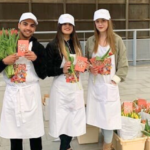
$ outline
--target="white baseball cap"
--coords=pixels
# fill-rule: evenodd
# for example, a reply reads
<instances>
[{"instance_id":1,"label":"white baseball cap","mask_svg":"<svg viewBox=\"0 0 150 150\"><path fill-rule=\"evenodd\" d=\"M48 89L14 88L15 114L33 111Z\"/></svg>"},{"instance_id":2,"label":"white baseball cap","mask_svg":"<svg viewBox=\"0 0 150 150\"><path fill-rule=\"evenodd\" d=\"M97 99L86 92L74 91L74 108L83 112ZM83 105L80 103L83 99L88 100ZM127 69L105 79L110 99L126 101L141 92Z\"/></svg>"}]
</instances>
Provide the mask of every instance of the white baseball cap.
<instances>
[{"instance_id":1,"label":"white baseball cap","mask_svg":"<svg viewBox=\"0 0 150 150\"><path fill-rule=\"evenodd\" d=\"M103 19L110 20L111 17L109 11L105 9L100 9L96 11L95 11L93 20L95 21L95 20L99 19Z\"/></svg>"},{"instance_id":2,"label":"white baseball cap","mask_svg":"<svg viewBox=\"0 0 150 150\"><path fill-rule=\"evenodd\" d=\"M75 26L74 19L74 17L72 15L68 14L63 14L59 17L58 22L60 24L69 23L73 25L74 26Z\"/></svg>"},{"instance_id":3,"label":"white baseball cap","mask_svg":"<svg viewBox=\"0 0 150 150\"><path fill-rule=\"evenodd\" d=\"M36 24L37 26L38 24L38 22L36 16L30 12L26 12L28 13L23 13L20 18L19 23L24 20L29 19L33 20Z\"/></svg>"}]
</instances>

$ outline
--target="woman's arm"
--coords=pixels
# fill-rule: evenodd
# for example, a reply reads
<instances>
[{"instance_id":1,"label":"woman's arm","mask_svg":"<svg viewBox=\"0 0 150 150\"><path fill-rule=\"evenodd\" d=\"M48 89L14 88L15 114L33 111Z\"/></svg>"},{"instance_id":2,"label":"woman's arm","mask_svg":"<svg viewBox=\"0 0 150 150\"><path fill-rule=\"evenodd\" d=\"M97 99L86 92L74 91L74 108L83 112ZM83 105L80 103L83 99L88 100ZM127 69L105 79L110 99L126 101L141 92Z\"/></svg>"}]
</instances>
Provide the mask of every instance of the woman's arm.
<instances>
[{"instance_id":1,"label":"woman's arm","mask_svg":"<svg viewBox=\"0 0 150 150\"><path fill-rule=\"evenodd\" d=\"M118 56L116 63L117 63L116 66L116 74L113 78L112 80L116 82L116 83L124 81L127 75L128 71L128 62L126 52L126 48L124 44L122 38L121 40L121 36L118 41L118 54L117 58ZM119 80L120 77L120 81Z\"/></svg>"},{"instance_id":2,"label":"woman's arm","mask_svg":"<svg viewBox=\"0 0 150 150\"><path fill-rule=\"evenodd\" d=\"M60 59L59 54L60 56L59 52L55 52L59 50L57 49L50 43L46 46L47 60L47 74L49 77L52 76L57 76L63 74L63 68L60 68L60 61L59 57ZM56 59L57 58L59 59Z\"/></svg>"},{"instance_id":3,"label":"woman's arm","mask_svg":"<svg viewBox=\"0 0 150 150\"><path fill-rule=\"evenodd\" d=\"M88 51L89 44L89 40L87 40L85 47L85 58L86 56L89 60L89 49Z\"/></svg>"}]
</instances>

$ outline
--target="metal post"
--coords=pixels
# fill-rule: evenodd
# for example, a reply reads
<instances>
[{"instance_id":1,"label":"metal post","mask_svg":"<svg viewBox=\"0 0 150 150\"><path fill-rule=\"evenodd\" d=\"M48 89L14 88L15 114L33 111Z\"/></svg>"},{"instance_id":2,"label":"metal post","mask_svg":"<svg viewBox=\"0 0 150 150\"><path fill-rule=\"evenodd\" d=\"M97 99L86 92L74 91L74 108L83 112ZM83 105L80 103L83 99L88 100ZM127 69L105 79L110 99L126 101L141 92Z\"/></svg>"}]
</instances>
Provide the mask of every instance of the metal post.
<instances>
[{"instance_id":1,"label":"metal post","mask_svg":"<svg viewBox=\"0 0 150 150\"><path fill-rule=\"evenodd\" d=\"M30 0L28 1L29 7L29 12L32 12L32 0Z\"/></svg>"},{"instance_id":2,"label":"metal post","mask_svg":"<svg viewBox=\"0 0 150 150\"><path fill-rule=\"evenodd\" d=\"M83 52L84 57L85 55L85 32L83 33L84 35L84 43Z\"/></svg>"},{"instance_id":3,"label":"metal post","mask_svg":"<svg viewBox=\"0 0 150 150\"><path fill-rule=\"evenodd\" d=\"M150 0L149 1L149 5L148 9L149 7L148 12L148 18L150 19ZM149 29L150 27L150 21L149 22ZM149 38L150 36L150 30L149 32Z\"/></svg>"},{"instance_id":4,"label":"metal post","mask_svg":"<svg viewBox=\"0 0 150 150\"><path fill-rule=\"evenodd\" d=\"M126 0L126 10L125 8L126 14L125 12L126 16L125 15L126 18L126 27L124 28L128 29L129 23L129 0ZM126 30L125 34L127 40L128 38L128 32Z\"/></svg>"},{"instance_id":5,"label":"metal post","mask_svg":"<svg viewBox=\"0 0 150 150\"><path fill-rule=\"evenodd\" d=\"M96 0L96 10L98 10L98 2L99 4L98 0Z\"/></svg>"},{"instance_id":6,"label":"metal post","mask_svg":"<svg viewBox=\"0 0 150 150\"><path fill-rule=\"evenodd\" d=\"M133 35L133 66L136 66L136 62L137 50L137 32L138 31L134 30Z\"/></svg>"},{"instance_id":7,"label":"metal post","mask_svg":"<svg viewBox=\"0 0 150 150\"><path fill-rule=\"evenodd\" d=\"M66 0L63 0L63 10L65 14L66 12Z\"/></svg>"}]
</instances>

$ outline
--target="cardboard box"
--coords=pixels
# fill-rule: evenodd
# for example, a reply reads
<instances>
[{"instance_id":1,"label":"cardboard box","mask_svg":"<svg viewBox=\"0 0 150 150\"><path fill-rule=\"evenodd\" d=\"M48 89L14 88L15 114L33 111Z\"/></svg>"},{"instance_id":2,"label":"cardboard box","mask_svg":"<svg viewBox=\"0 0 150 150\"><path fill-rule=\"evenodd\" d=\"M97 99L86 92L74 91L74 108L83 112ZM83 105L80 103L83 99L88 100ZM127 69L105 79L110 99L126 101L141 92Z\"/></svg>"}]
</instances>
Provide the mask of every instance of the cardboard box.
<instances>
[{"instance_id":1,"label":"cardboard box","mask_svg":"<svg viewBox=\"0 0 150 150\"><path fill-rule=\"evenodd\" d=\"M96 126L87 125L86 128L86 134L79 136L77 138L79 144L83 144L98 143L99 141L99 128L95 127Z\"/></svg>"},{"instance_id":2,"label":"cardboard box","mask_svg":"<svg viewBox=\"0 0 150 150\"><path fill-rule=\"evenodd\" d=\"M137 139L129 140L123 140L115 133L114 132L113 140L112 144L113 142L113 148L116 150L144 150L145 146L145 144L147 137L135 138Z\"/></svg>"}]
</instances>

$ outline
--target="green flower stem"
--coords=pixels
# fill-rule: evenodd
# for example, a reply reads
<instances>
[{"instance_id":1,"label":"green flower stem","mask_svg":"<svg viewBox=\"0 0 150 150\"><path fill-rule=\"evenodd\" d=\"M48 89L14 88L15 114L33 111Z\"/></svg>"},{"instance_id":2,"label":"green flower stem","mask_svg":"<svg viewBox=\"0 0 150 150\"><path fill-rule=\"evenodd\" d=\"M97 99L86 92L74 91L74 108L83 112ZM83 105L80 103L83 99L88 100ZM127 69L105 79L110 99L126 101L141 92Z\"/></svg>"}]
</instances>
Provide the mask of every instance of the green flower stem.
<instances>
[{"instance_id":1,"label":"green flower stem","mask_svg":"<svg viewBox=\"0 0 150 150\"><path fill-rule=\"evenodd\" d=\"M66 48L68 59L71 63L70 69L68 69L69 71L69 73L73 73L75 80L80 90L81 88L82 90L80 83L78 82L76 74L75 74L73 62L74 62L74 57L71 57L70 54L69 50L66 46Z\"/></svg>"},{"instance_id":2,"label":"green flower stem","mask_svg":"<svg viewBox=\"0 0 150 150\"><path fill-rule=\"evenodd\" d=\"M77 77L74 71L73 70L73 74L76 81L79 88L80 89L82 89L80 84L77 79Z\"/></svg>"},{"instance_id":3,"label":"green flower stem","mask_svg":"<svg viewBox=\"0 0 150 150\"><path fill-rule=\"evenodd\" d=\"M8 78L11 78L14 74L14 69L13 65L10 65L5 68L5 72Z\"/></svg>"},{"instance_id":4,"label":"green flower stem","mask_svg":"<svg viewBox=\"0 0 150 150\"><path fill-rule=\"evenodd\" d=\"M74 70L74 65L72 63L71 66L69 70L71 70L68 72L73 73L75 80L80 90L81 89L82 89L80 84L77 79L77 77Z\"/></svg>"}]
</instances>

